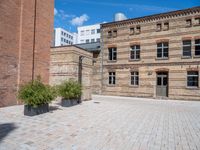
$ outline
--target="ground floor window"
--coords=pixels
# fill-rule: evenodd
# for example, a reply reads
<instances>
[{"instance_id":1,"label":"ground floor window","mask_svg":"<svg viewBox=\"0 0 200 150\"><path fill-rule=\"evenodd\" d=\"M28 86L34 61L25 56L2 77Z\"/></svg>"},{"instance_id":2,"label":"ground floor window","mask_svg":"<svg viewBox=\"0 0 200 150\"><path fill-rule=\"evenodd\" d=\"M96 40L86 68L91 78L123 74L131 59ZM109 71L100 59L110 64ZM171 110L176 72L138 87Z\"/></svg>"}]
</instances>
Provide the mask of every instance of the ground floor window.
<instances>
[{"instance_id":1,"label":"ground floor window","mask_svg":"<svg viewBox=\"0 0 200 150\"><path fill-rule=\"evenodd\" d=\"M135 71L136 72L131 72L131 85L139 85L139 72Z\"/></svg>"},{"instance_id":2,"label":"ground floor window","mask_svg":"<svg viewBox=\"0 0 200 150\"><path fill-rule=\"evenodd\" d=\"M188 71L187 74L187 86L190 87L198 87L199 75L198 71Z\"/></svg>"},{"instance_id":3,"label":"ground floor window","mask_svg":"<svg viewBox=\"0 0 200 150\"><path fill-rule=\"evenodd\" d=\"M114 72L109 72L109 84L111 85L115 85L116 81L115 82L116 78L116 73Z\"/></svg>"}]
</instances>

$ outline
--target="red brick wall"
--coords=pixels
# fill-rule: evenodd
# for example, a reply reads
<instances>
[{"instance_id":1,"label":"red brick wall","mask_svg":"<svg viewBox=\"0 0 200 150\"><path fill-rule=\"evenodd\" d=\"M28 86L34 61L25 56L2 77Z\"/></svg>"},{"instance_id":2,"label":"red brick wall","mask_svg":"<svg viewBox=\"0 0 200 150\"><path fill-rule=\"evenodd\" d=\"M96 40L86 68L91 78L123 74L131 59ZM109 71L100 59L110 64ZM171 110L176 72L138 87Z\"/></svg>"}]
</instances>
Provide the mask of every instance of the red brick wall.
<instances>
[{"instance_id":1,"label":"red brick wall","mask_svg":"<svg viewBox=\"0 0 200 150\"><path fill-rule=\"evenodd\" d=\"M51 37L53 30L54 4L54 0L37 0L36 11L36 28L34 29L35 4L35 0L0 0L0 11L1 9L0 18L1 22L0 29L0 107L5 106L13 105L17 104L16 94L18 85L31 80L33 72L32 70L34 61L34 76L40 75L45 83L48 83L49 77L49 57L50 53ZM33 62L34 34L35 30L35 43L34 60Z\"/></svg>"}]
</instances>

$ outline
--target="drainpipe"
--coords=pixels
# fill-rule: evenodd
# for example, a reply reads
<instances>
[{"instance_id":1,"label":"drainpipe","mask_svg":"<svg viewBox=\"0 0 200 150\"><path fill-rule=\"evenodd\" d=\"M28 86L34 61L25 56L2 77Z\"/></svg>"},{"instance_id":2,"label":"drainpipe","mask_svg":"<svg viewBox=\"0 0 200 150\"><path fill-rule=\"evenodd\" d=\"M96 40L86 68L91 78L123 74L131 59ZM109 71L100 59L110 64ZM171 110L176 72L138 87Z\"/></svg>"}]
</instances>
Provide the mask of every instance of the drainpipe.
<instances>
[{"instance_id":1,"label":"drainpipe","mask_svg":"<svg viewBox=\"0 0 200 150\"><path fill-rule=\"evenodd\" d=\"M103 88L103 66L104 52L104 42L103 37L104 39L102 27L101 28L101 52L100 50L101 56L101 61L100 65L101 79L101 83L100 94L102 94Z\"/></svg>"},{"instance_id":2,"label":"drainpipe","mask_svg":"<svg viewBox=\"0 0 200 150\"><path fill-rule=\"evenodd\" d=\"M84 56L79 56L79 61L78 74L78 82L82 87L82 63ZM82 101L80 96L78 104L79 103L83 102Z\"/></svg>"},{"instance_id":3,"label":"drainpipe","mask_svg":"<svg viewBox=\"0 0 200 150\"><path fill-rule=\"evenodd\" d=\"M33 41L33 46L32 53L33 55L32 60L33 58L32 63L32 82L34 80L35 68L35 45L36 41L35 43L36 39L36 19L37 15L36 17L37 13L37 0L35 0L35 4L34 17L34 26Z\"/></svg>"}]
</instances>

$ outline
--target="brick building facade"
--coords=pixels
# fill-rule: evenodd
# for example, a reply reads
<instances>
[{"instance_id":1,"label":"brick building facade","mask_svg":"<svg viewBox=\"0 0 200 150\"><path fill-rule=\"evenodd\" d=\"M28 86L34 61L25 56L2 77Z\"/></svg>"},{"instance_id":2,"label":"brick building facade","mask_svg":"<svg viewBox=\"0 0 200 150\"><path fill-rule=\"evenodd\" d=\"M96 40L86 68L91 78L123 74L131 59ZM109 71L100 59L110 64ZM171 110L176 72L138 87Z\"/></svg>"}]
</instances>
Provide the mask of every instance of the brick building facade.
<instances>
[{"instance_id":1,"label":"brick building facade","mask_svg":"<svg viewBox=\"0 0 200 150\"><path fill-rule=\"evenodd\" d=\"M100 79L101 85L100 90L95 92L105 95L133 96L177 99L196 100L200 100L200 22L200 7L195 7L193 8L160 14L126 20L122 21L107 23L101 25L102 49L98 57L99 61L98 74L94 75L93 79Z\"/></svg>"},{"instance_id":2,"label":"brick building facade","mask_svg":"<svg viewBox=\"0 0 200 150\"><path fill-rule=\"evenodd\" d=\"M58 85L60 84L64 81L71 79L78 81L82 84L82 90L83 88L81 100L90 100L91 98L93 80L92 82L93 66L93 60L92 53L87 51L86 50L79 47L72 45L73 46L68 45L70 46L55 47L51 48L50 75L50 84L53 85Z\"/></svg>"},{"instance_id":3,"label":"brick building facade","mask_svg":"<svg viewBox=\"0 0 200 150\"><path fill-rule=\"evenodd\" d=\"M14 105L19 103L16 98L16 93L19 85L25 82L29 81L39 75L45 83L49 83L49 63L50 53L51 37L53 30L54 6L54 0L1 0L0 5L0 57L0 107L5 106Z\"/></svg>"}]
</instances>

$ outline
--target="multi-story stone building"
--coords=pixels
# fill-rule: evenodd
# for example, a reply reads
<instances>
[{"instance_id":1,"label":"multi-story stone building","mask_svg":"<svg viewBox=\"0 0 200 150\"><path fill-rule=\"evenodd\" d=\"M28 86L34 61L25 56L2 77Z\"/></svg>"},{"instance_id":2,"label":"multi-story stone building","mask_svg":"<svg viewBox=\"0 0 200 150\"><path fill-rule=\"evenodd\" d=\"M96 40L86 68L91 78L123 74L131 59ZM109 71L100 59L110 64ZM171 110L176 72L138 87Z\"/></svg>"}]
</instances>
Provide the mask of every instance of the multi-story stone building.
<instances>
[{"instance_id":1,"label":"multi-story stone building","mask_svg":"<svg viewBox=\"0 0 200 150\"><path fill-rule=\"evenodd\" d=\"M200 7L195 7L193 8L148 16L121 21L106 23L101 25L101 30L102 46L101 52L97 57L99 61L96 70L100 70L98 74L94 75L93 79L97 79L101 84L101 90L99 90L101 94L110 95L153 97L164 97L172 99L200 100L200 22Z\"/></svg>"},{"instance_id":2,"label":"multi-story stone building","mask_svg":"<svg viewBox=\"0 0 200 150\"><path fill-rule=\"evenodd\" d=\"M42 79L45 83L49 83L49 66L50 54L51 36L53 32L54 4L54 0L48 0L48 2L45 0L1 0L0 3L0 73L0 106L6 106L18 104L19 102L16 97L16 93L20 85L25 82L29 81L40 75Z\"/></svg>"}]
</instances>

